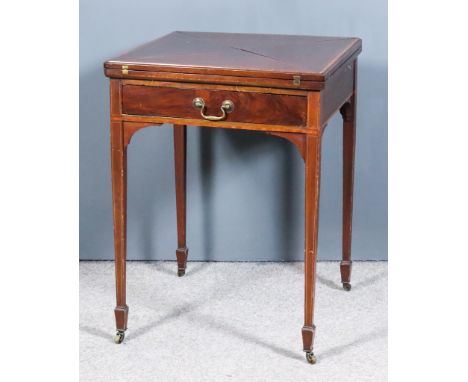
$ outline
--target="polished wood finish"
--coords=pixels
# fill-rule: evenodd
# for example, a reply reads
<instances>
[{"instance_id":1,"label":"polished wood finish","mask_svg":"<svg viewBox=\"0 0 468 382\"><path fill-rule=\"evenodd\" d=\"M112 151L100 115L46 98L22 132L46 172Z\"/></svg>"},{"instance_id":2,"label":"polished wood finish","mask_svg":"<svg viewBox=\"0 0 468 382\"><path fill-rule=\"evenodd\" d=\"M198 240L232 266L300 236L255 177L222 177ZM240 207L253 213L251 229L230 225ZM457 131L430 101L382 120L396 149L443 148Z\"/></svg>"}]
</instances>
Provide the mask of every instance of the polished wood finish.
<instances>
[{"instance_id":1,"label":"polished wood finish","mask_svg":"<svg viewBox=\"0 0 468 382\"><path fill-rule=\"evenodd\" d=\"M126 304L125 281L126 235L126 188L127 146L135 133L144 127L165 124L173 124L177 222L177 245L176 254L179 277L185 273L188 251L186 241L186 188L187 126L200 125L212 128L224 128L260 131L288 140L295 145L305 164L304 323L302 330L303 349L310 355L313 349L315 330L314 316L320 183L320 162L322 136L328 120L339 110L343 117L343 256L340 265L343 286L349 285L351 270L351 245L353 178L356 126L356 86L357 56L361 50L361 40L353 38L202 33L195 32L175 32L151 42L104 64L106 75L110 77L111 115L112 186L113 198L117 304L115 311L117 329L123 331L127 326L128 308ZM197 97L202 97L206 104L206 114L219 115L221 102L227 99L234 101L234 110L222 121L205 120L191 102Z\"/></svg>"},{"instance_id":2,"label":"polished wood finish","mask_svg":"<svg viewBox=\"0 0 468 382\"><path fill-rule=\"evenodd\" d=\"M343 103L343 99L349 99L353 93L354 85L354 62L350 62L344 65L330 77L325 88L321 93L320 102L321 102L320 125L326 124L331 117L339 110Z\"/></svg>"},{"instance_id":3,"label":"polished wood finish","mask_svg":"<svg viewBox=\"0 0 468 382\"><path fill-rule=\"evenodd\" d=\"M134 134L141 129L145 127L153 126L158 125L162 125L159 123L137 122L125 121L124 123L123 136L123 143L124 147L128 146Z\"/></svg>"},{"instance_id":4,"label":"polished wood finish","mask_svg":"<svg viewBox=\"0 0 468 382\"><path fill-rule=\"evenodd\" d=\"M320 165L321 143L321 137L309 135L306 137L305 158L305 255L304 265L305 281L304 316L304 325L302 330L303 342L303 351L313 351L313 341L315 333L314 316L316 272L317 249L318 233L318 223L320 184Z\"/></svg>"},{"instance_id":5,"label":"polished wood finish","mask_svg":"<svg viewBox=\"0 0 468 382\"><path fill-rule=\"evenodd\" d=\"M186 32L177 31L150 42L105 63L106 70L117 70L117 72L106 72L109 76L124 78L154 78L150 75L157 72L159 80L168 79L183 82L189 81L216 83L229 83L230 79L240 81L254 78L260 83L262 79L279 80L292 80L294 76L301 76L301 84L295 84L291 81L273 82L278 87L288 87L302 89L315 89L340 67L344 62L353 60L361 50L361 40L357 38L273 35L228 33ZM123 64L129 68L127 76L118 72ZM219 76L224 77L215 79L206 76ZM193 73L200 76L194 78ZM178 77L170 76L177 73ZM268 86L267 80L263 85ZM254 84L250 81L247 85Z\"/></svg>"},{"instance_id":6,"label":"polished wood finish","mask_svg":"<svg viewBox=\"0 0 468 382\"><path fill-rule=\"evenodd\" d=\"M303 160L305 160L306 139L307 135L303 134L287 132L267 132L267 134L268 134L282 138L287 140L294 144L298 150L299 153Z\"/></svg>"},{"instance_id":7,"label":"polished wood finish","mask_svg":"<svg viewBox=\"0 0 468 382\"><path fill-rule=\"evenodd\" d=\"M261 86L275 88L283 88L315 90L323 89L325 83L321 82L304 80L302 78L299 85L295 85L292 79L261 78L257 78L234 76L224 76L165 72L147 72L143 71L129 70L127 74L123 74L121 69L105 69L106 75L112 78L131 79L157 80L162 81L183 81L184 83L211 84L225 84L232 85L255 86Z\"/></svg>"},{"instance_id":8,"label":"polished wood finish","mask_svg":"<svg viewBox=\"0 0 468 382\"><path fill-rule=\"evenodd\" d=\"M224 100L231 100L234 105L234 110L227 114L225 122L243 122L248 123L297 126L305 126L306 118L307 98L303 96L271 94L266 93L230 91L220 89L214 90L201 88L193 89L149 86L123 85L122 113L130 115L144 115L182 118L201 119L198 123L202 123L203 119L200 115L200 111L193 106L192 101L198 97L203 98L206 104L206 114L215 115L220 114L220 106ZM141 105L141 99L147 99L145 103Z\"/></svg>"},{"instance_id":9,"label":"polished wood finish","mask_svg":"<svg viewBox=\"0 0 468 382\"><path fill-rule=\"evenodd\" d=\"M188 255L188 249L186 246L186 157L187 133L185 125L173 125L174 139L174 152L175 174L176 203L177 217L177 242L178 246L176 250L176 255L178 266L178 274L181 275L185 274L186 263Z\"/></svg>"},{"instance_id":10,"label":"polished wood finish","mask_svg":"<svg viewBox=\"0 0 468 382\"><path fill-rule=\"evenodd\" d=\"M114 226L115 264L116 288L116 296L117 304L115 308L116 325L118 330L126 330L127 326L128 311L128 307L126 303L126 214L127 172L127 156L126 149L123 144L123 122L111 122L111 155L112 177L113 210Z\"/></svg>"},{"instance_id":11,"label":"polished wood finish","mask_svg":"<svg viewBox=\"0 0 468 382\"><path fill-rule=\"evenodd\" d=\"M353 191L354 185L354 165L355 151L356 129L356 95L357 73L357 63L354 68L353 89L353 93L349 101L341 107L340 112L343 118L343 225L342 248L342 260L340 264L341 280L344 285L350 286L350 282L352 265L351 256L352 234Z\"/></svg>"}]
</instances>

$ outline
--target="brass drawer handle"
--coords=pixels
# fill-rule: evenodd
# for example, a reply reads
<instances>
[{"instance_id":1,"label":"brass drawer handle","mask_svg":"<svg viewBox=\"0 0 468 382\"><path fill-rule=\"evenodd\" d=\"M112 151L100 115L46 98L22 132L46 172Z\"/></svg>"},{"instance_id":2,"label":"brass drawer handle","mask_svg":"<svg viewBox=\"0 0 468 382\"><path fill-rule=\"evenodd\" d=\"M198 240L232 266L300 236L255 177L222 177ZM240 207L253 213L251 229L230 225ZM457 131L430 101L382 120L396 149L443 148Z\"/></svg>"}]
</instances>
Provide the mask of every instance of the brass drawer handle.
<instances>
[{"instance_id":1,"label":"brass drawer handle","mask_svg":"<svg viewBox=\"0 0 468 382\"><path fill-rule=\"evenodd\" d=\"M214 121L221 121L225 119L226 119L227 113L231 113L234 109L234 105L232 101L228 100L223 101L220 108L223 115L219 116L214 116L206 115L204 114L205 106L206 108L205 102L202 98L198 97L194 99L193 100L193 105L195 108L200 110L200 113L203 118L207 120Z\"/></svg>"}]
</instances>

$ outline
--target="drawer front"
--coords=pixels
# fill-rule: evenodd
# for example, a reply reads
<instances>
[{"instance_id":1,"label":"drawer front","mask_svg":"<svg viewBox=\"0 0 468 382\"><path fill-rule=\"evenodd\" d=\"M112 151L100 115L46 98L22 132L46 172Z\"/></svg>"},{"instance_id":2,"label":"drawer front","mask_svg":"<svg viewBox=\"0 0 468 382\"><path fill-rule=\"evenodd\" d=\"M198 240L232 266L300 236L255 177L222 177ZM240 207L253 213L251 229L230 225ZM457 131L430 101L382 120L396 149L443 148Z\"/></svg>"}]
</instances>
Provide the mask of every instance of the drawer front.
<instances>
[{"instance_id":1,"label":"drawer front","mask_svg":"<svg viewBox=\"0 0 468 382\"><path fill-rule=\"evenodd\" d=\"M231 100L234 106L232 111L226 114L224 121L291 126L306 126L307 100L305 96L297 95L275 94L226 90L200 89L134 85L124 85L122 89L122 113L129 115L156 116L193 119L203 120L200 110L194 107L193 102L194 98L203 98L205 106L203 111L205 115L216 116L222 116L221 106L224 100Z\"/></svg>"}]
</instances>

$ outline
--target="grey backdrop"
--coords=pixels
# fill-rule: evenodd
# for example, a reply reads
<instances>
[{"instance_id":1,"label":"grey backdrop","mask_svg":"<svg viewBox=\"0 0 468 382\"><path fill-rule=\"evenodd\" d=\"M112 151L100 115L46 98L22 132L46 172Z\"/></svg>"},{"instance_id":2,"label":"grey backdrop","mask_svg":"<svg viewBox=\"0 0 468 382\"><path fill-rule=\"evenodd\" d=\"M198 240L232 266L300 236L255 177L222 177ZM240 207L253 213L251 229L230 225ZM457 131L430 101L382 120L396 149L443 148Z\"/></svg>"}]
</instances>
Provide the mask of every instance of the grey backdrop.
<instances>
[{"instance_id":1,"label":"grey backdrop","mask_svg":"<svg viewBox=\"0 0 468 382\"><path fill-rule=\"evenodd\" d=\"M359 59L358 127L356 154L353 259L387 259L387 4L385 0L332 0L322 1L300 0L249 0L221 1L80 0L80 259L113 259L113 244L109 150L108 81L103 75L102 62L132 47L175 30L238 32L341 36L356 36L363 39L363 51ZM191 260L303 260L303 164L295 148L286 141L258 133L194 127L188 127L188 226L187 237ZM162 259L175 259L176 235L172 128L168 125L143 129L134 136L128 152L128 258L145 260ZM328 125L323 142L322 177L320 209L319 259L339 259L341 254L341 116L335 116Z\"/></svg>"}]
</instances>

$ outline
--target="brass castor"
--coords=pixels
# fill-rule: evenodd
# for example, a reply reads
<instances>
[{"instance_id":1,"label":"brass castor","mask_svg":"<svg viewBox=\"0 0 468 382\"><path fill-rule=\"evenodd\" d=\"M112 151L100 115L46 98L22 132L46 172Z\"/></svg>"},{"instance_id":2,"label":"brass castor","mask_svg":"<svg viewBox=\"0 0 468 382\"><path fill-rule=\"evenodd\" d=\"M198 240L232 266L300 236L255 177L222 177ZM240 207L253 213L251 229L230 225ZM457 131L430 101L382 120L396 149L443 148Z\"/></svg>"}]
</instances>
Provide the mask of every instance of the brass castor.
<instances>
[{"instance_id":1,"label":"brass castor","mask_svg":"<svg viewBox=\"0 0 468 382\"><path fill-rule=\"evenodd\" d=\"M350 291L351 289L351 284L349 283L345 283L347 282L343 283L343 289L346 291Z\"/></svg>"},{"instance_id":2,"label":"brass castor","mask_svg":"<svg viewBox=\"0 0 468 382\"><path fill-rule=\"evenodd\" d=\"M316 360L316 356L312 353L314 352L306 352L306 357L307 361L311 364L315 364L317 359Z\"/></svg>"},{"instance_id":3,"label":"brass castor","mask_svg":"<svg viewBox=\"0 0 468 382\"><path fill-rule=\"evenodd\" d=\"M118 330L114 338L114 342L117 344L118 344L122 343L125 337L125 332L120 330Z\"/></svg>"},{"instance_id":4,"label":"brass castor","mask_svg":"<svg viewBox=\"0 0 468 382\"><path fill-rule=\"evenodd\" d=\"M178 269L178 276L181 277L185 275L185 269Z\"/></svg>"}]
</instances>

